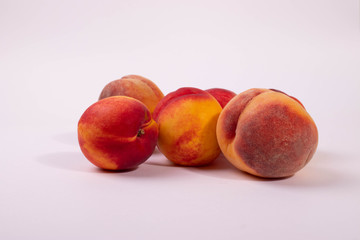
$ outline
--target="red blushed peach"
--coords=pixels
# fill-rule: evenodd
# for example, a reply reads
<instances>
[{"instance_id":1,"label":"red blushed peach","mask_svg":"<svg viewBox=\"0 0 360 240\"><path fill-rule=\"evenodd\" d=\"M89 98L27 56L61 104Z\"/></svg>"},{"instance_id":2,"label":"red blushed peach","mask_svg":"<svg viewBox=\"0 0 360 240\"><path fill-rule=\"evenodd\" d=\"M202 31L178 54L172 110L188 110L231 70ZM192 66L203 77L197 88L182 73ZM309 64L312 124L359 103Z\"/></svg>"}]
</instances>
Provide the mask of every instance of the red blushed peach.
<instances>
[{"instance_id":1,"label":"red blushed peach","mask_svg":"<svg viewBox=\"0 0 360 240\"><path fill-rule=\"evenodd\" d=\"M155 120L159 126L158 148L168 159L177 164L185 166L197 166L209 164L219 155L220 151L216 137L216 125L218 117L222 109L220 105L214 97L205 91L195 88L181 88L176 91L168 94L160 101L153 114Z\"/></svg>"},{"instance_id":2,"label":"red blushed peach","mask_svg":"<svg viewBox=\"0 0 360 240\"><path fill-rule=\"evenodd\" d=\"M164 96L161 90L150 80L141 76L135 75L130 75L120 78L122 79L115 80L107 84L103 89L100 95L99 100L112 96L126 96L135 98L143 103L147 106L151 113L153 112L157 104Z\"/></svg>"},{"instance_id":3,"label":"red blushed peach","mask_svg":"<svg viewBox=\"0 0 360 240\"><path fill-rule=\"evenodd\" d=\"M153 152L157 142L158 132L158 128L156 122L152 119L149 111L145 105L139 101L133 98L122 96L115 96L100 100L89 107L82 115L78 123L78 138L80 147L83 153L88 160L99 168L110 170L122 170L134 168L149 158Z\"/></svg>"},{"instance_id":4,"label":"red blushed peach","mask_svg":"<svg viewBox=\"0 0 360 240\"><path fill-rule=\"evenodd\" d=\"M220 104L223 109L229 101L234 97L237 95L233 92L229 90L220 88L213 88L211 89L204 90L209 93L214 97L216 98L216 99Z\"/></svg>"},{"instance_id":5,"label":"red blushed peach","mask_svg":"<svg viewBox=\"0 0 360 240\"><path fill-rule=\"evenodd\" d=\"M255 88L246 91L233 98L225 107L219 117L217 128L217 136L220 147L226 158L236 167L244 171L257 176L269 178L275 178L291 176L301 169L309 162L316 150L318 141L318 133L316 125L311 117L300 102L300 101L278 90L260 89Z\"/></svg>"}]
</instances>

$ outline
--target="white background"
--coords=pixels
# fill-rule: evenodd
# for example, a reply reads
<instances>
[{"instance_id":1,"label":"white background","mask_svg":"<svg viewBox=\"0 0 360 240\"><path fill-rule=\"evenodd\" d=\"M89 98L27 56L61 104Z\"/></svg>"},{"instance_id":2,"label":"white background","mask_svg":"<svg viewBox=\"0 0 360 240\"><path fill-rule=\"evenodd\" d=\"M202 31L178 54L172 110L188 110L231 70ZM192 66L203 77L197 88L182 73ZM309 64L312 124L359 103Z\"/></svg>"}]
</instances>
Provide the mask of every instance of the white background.
<instances>
[{"instance_id":1,"label":"white background","mask_svg":"<svg viewBox=\"0 0 360 240\"><path fill-rule=\"evenodd\" d=\"M286 0L158 1L20 1L0 0L0 147L0 239L240 239L360 239L360 39L359 2L348 0ZM104 172L91 165L80 152L76 134L77 122L85 109L96 101L104 85L127 74L139 74L153 80L166 94L179 88L188 86L201 88L222 87L238 93L253 87L275 88L297 97L315 120L319 130L319 144L317 152L309 164L293 177L280 180L263 180L240 172L220 158L211 166L199 168L186 168L173 166L158 152L134 171L119 173Z\"/></svg>"}]
</instances>

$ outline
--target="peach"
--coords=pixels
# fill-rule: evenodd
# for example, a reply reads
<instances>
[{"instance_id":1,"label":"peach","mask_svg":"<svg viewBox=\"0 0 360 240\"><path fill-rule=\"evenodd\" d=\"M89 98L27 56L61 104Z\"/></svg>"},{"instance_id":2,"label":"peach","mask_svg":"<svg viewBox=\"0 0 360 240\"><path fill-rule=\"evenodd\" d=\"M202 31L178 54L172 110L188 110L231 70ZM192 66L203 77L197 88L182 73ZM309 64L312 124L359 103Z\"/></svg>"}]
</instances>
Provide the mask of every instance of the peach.
<instances>
[{"instance_id":1,"label":"peach","mask_svg":"<svg viewBox=\"0 0 360 240\"><path fill-rule=\"evenodd\" d=\"M216 98L216 99L220 104L223 109L227 103L234 97L237 95L233 92L229 90L220 88L211 88L211 89L204 90L209 93L214 97Z\"/></svg>"},{"instance_id":2,"label":"peach","mask_svg":"<svg viewBox=\"0 0 360 240\"><path fill-rule=\"evenodd\" d=\"M153 112L157 104L164 96L161 90L157 86L157 85L150 80L144 77L137 75L128 75L121 78L122 79L115 80L107 84L103 89L100 95L99 100L112 96L125 96L132 97L142 102L147 106L151 113Z\"/></svg>"},{"instance_id":3,"label":"peach","mask_svg":"<svg viewBox=\"0 0 360 240\"><path fill-rule=\"evenodd\" d=\"M260 177L271 178L278 178L291 176L301 169L309 162L316 150L318 141L318 133L317 128L313 120L301 103L297 99L277 90L271 89L264 89L254 88L246 91L233 98L225 107L219 117L217 125L217 138L221 149L226 158L236 167L241 170Z\"/></svg>"},{"instance_id":4,"label":"peach","mask_svg":"<svg viewBox=\"0 0 360 240\"><path fill-rule=\"evenodd\" d=\"M157 145L160 151L171 161L177 164L185 166L197 166L209 164L220 154L220 149L217 142L216 135L216 125L218 117L222 109L220 105L214 97L205 91L195 88L181 88L176 91L170 93L161 100L155 110L153 116L159 127L159 136Z\"/></svg>"},{"instance_id":5,"label":"peach","mask_svg":"<svg viewBox=\"0 0 360 240\"><path fill-rule=\"evenodd\" d=\"M144 104L136 99L124 96L113 96L99 101L90 106L82 115L78 123L78 139L81 150L87 159L97 167L108 170L122 170L134 168L148 159L153 152L156 146L158 134L158 127L156 123L152 118L150 112Z\"/></svg>"}]
</instances>

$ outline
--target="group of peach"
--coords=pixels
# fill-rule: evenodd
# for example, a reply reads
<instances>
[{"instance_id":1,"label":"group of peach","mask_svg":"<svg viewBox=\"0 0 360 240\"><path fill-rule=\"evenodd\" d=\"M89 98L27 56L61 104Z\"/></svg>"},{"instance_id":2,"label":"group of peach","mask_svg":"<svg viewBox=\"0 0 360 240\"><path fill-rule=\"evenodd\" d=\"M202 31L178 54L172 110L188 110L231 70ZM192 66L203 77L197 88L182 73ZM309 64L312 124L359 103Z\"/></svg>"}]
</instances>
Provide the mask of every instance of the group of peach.
<instances>
[{"instance_id":1,"label":"group of peach","mask_svg":"<svg viewBox=\"0 0 360 240\"><path fill-rule=\"evenodd\" d=\"M299 100L281 91L273 89L253 88L238 94L222 88L216 88L205 90L189 87L181 88L164 96L162 92L155 83L148 79L137 75L130 75L108 83L101 92L99 100L88 108L82 115L78 123L78 137L80 148L87 159L99 168L107 170L122 170L133 169L147 160L153 153L157 145L159 150L167 159L180 166L196 167L211 164L221 153L234 166L240 170L259 177L270 178L279 178L291 176L304 167L315 153L318 141L318 133L317 128L313 120Z\"/></svg>"}]
</instances>

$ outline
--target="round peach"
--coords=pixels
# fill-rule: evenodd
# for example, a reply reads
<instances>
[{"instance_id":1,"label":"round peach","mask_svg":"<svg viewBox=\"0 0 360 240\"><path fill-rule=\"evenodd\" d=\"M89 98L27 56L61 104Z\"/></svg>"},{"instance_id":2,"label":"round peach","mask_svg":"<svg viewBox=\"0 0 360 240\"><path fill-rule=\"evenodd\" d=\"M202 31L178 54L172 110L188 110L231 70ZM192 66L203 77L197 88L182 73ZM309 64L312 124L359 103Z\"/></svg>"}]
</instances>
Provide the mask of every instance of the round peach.
<instances>
[{"instance_id":1,"label":"round peach","mask_svg":"<svg viewBox=\"0 0 360 240\"><path fill-rule=\"evenodd\" d=\"M216 125L218 117L222 109L220 105L215 98L205 91L195 88L181 88L176 91L168 94L161 100L155 110L153 115L159 126L158 148L168 159L177 164L185 166L197 166L209 164L219 155L220 151L216 137Z\"/></svg>"},{"instance_id":2,"label":"round peach","mask_svg":"<svg viewBox=\"0 0 360 240\"><path fill-rule=\"evenodd\" d=\"M115 80L107 84L103 89L100 95L99 100L112 96L125 96L132 97L140 101L146 105L151 113L153 112L157 104L164 96L160 89L157 86L157 85L150 80L144 77L136 75L130 75L120 78L122 79Z\"/></svg>"},{"instance_id":3,"label":"round peach","mask_svg":"<svg viewBox=\"0 0 360 240\"><path fill-rule=\"evenodd\" d=\"M78 138L80 147L83 153L88 160L99 168L110 170L122 170L134 168L149 158L153 152L156 146L158 134L158 128L156 122L152 119L149 111L145 105L139 101L133 98L122 96L115 96L100 100L89 107L82 115L78 123Z\"/></svg>"},{"instance_id":4,"label":"round peach","mask_svg":"<svg viewBox=\"0 0 360 240\"><path fill-rule=\"evenodd\" d=\"M245 91L233 98L225 107L219 117L217 128L217 136L220 147L226 158L236 167L244 171L257 176L269 178L275 178L291 176L301 169L309 162L316 150L318 141L318 133L316 125L311 117L300 102L296 99L280 91L271 89L260 89L256 88Z\"/></svg>"}]
</instances>

